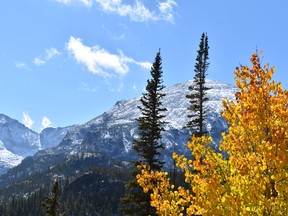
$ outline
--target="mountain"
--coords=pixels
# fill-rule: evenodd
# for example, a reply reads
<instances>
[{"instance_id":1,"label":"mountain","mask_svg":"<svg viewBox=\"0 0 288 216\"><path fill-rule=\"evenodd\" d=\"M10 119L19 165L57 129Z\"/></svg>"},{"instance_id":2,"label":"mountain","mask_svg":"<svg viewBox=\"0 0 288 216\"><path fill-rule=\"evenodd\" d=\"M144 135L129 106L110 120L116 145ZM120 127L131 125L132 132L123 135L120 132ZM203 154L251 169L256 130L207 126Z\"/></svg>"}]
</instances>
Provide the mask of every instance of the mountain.
<instances>
[{"instance_id":1,"label":"mountain","mask_svg":"<svg viewBox=\"0 0 288 216\"><path fill-rule=\"evenodd\" d=\"M67 130L67 134L57 146L37 152L34 156L25 158L20 165L16 166L0 177L0 194L11 195L9 191L27 189L28 185L30 190L35 190L41 185L45 183L50 184L51 178L66 179L73 180L83 175L86 171L95 167L120 167L127 166L131 160L136 159L136 154L131 149L133 139L138 138L137 123L135 119L141 114L137 108L140 97L128 100L123 100L118 102L108 111L86 123ZM162 155L168 169L173 163L171 157L173 151L184 154L189 154L186 144L189 137L189 132L183 128L187 122L188 110L187 112L188 102L186 96L189 92L188 88L193 82L189 81L165 88L166 97L164 99L163 104L167 109L165 121L169 122L163 135L162 141L166 146L166 150L163 150ZM236 88L229 85L207 79L206 86L212 89L207 92L209 100L206 104L209 110L207 129L210 133L214 141L214 147L217 148L218 142L223 131L227 130L227 122L220 116L220 111L222 107L222 99L225 97L233 101ZM52 134L48 135L49 129L46 134L42 134L42 138L56 137ZM51 146L51 143L46 145Z\"/></svg>"},{"instance_id":2,"label":"mountain","mask_svg":"<svg viewBox=\"0 0 288 216\"><path fill-rule=\"evenodd\" d=\"M46 128L39 134L29 129L19 122L3 114L0 114L0 174L4 174L8 170L13 167L18 166L25 157L33 155L40 150L58 145L60 142L70 129L71 129L75 126L73 126L62 128Z\"/></svg>"},{"instance_id":3,"label":"mountain","mask_svg":"<svg viewBox=\"0 0 288 216\"><path fill-rule=\"evenodd\" d=\"M35 153L39 150L40 146L40 141L37 133L27 128L16 120L12 119L7 116L0 114L0 138L7 150L12 152L15 154L25 157L31 155Z\"/></svg>"},{"instance_id":4,"label":"mountain","mask_svg":"<svg viewBox=\"0 0 288 216\"><path fill-rule=\"evenodd\" d=\"M0 156L1 154L0 161L0 173L4 173L9 169L21 163L22 159L28 156L35 154L40 148L40 142L39 137L37 133L27 128L22 124L15 120L3 114L0 114Z\"/></svg>"},{"instance_id":5,"label":"mountain","mask_svg":"<svg viewBox=\"0 0 288 216\"><path fill-rule=\"evenodd\" d=\"M70 130L72 130L77 126L68 126L66 127L61 127L55 128L49 127L42 130L39 136L40 136L41 150L57 146L67 134Z\"/></svg>"}]
</instances>

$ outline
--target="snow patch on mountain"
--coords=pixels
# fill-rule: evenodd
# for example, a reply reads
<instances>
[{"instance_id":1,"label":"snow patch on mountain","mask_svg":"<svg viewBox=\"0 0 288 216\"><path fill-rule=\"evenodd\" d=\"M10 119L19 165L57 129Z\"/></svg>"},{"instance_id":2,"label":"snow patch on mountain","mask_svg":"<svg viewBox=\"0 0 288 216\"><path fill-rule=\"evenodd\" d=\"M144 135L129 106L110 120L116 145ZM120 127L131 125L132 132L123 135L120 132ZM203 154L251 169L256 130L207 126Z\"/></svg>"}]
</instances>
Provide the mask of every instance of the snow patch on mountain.
<instances>
[{"instance_id":1,"label":"snow patch on mountain","mask_svg":"<svg viewBox=\"0 0 288 216\"><path fill-rule=\"evenodd\" d=\"M11 168L20 164L24 157L14 154L6 149L4 143L0 140L0 173L2 173Z\"/></svg>"}]
</instances>

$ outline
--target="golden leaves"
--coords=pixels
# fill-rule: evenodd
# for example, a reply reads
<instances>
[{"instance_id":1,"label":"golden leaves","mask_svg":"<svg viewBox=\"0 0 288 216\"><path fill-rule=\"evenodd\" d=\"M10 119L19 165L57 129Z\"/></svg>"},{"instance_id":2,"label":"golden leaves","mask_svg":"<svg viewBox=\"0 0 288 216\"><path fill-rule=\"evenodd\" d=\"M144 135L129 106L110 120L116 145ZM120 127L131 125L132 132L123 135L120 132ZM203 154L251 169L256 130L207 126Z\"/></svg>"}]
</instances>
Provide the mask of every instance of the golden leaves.
<instances>
[{"instance_id":1,"label":"golden leaves","mask_svg":"<svg viewBox=\"0 0 288 216\"><path fill-rule=\"evenodd\" d=\"M151 206L156 207L158 215L183 215L182 213L187 202L189 202L191 196L188 190L183 189L185 188L179 187L175 191L174 185L170 185L167 177L168 173L166 172L160 172L158 171L154 172L144 165L143 164L140 176L137 176L137 180L139 185L143 187L144 192L152 191L151 196Z\"/></svg>"},{"instance_id":2,"label":"golden leaves","mask_svg":"<svg viewBox=\"0 0 288 216\"><path fill-rule=\"evenodd\" d=\"M225 158L222 154L216 152L210 147L212 141L210 137L193 137L187 145L191 150L194 160L187 159L184 155L172 154L177 166L183 170L185 175L185 180L190 186L190 190L175 186L170 184L168 174L164 172L153 172L148 167L142 166L141 175L137 176L138 182L146 192L151 192L151 205L155 207L159 215L246 215L285 215L288 208L288 136L287 132L288 126L288 91L282 89L282 85L272 80L275 68L266 64L263 68L258 54L253 54L251 58L252 67L242 66L234 71L235 81L239 91L235 94L237 102L223 100L224 109L221 114L227 121L230 126L228 132L222 134L219 149L229 155Z\"/></svg>"}]
</instances>

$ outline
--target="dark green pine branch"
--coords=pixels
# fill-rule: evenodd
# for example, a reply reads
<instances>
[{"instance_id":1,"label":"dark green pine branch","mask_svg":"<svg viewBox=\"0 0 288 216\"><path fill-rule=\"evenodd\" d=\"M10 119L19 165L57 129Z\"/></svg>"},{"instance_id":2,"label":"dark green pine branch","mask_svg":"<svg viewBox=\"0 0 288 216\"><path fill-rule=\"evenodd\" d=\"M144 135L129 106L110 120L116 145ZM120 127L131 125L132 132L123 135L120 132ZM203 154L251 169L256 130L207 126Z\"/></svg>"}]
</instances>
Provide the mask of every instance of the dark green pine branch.
<instances>
[{"instance_id":1,"label":"dark green pine branch","mask_svg":"<svg viewBox=\"0 0 288 216\"><path fill-rule=\"evenodd\" d=\"M208 67L209 67L209 55L208 51L209 49L208 42L208 38L207 34L203 33L200 41L198 53L196 59L195 67L194 71L195 73L193 83L189 88L190 94L186 95L186 98L189 99L189 104L188 109L190 112L187 117L189 118L186 128L190 129L191 133L197 136L201 136L207 133L206 126L207 112L209 111L205 108L204 104L209 100L207 96L207 92L210 88L206 87L205 85Z\"/></svg>"}]
</instances>

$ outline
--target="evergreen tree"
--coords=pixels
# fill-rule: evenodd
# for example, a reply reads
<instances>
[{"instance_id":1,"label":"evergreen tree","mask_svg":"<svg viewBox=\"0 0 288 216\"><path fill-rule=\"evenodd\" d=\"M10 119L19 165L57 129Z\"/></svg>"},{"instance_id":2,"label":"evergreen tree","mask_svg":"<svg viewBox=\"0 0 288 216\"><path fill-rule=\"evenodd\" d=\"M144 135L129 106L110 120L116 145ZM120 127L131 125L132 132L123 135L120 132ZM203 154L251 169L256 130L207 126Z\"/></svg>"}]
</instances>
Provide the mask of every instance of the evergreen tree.
<instances>
[{"instance_id":1,"label":"evergreen tree","mask_svg":"<svg viewBox=\"0 0 288 216\"><path fill-rule=\"evenodd\" d=\"M151 74L152 78L147 81L146 92L142 96L140 100L142 106L137 106L140 110L142 115L137 119L140 139L134 141L133 149L142 157L141 163L148 165L151 169L156 170L161 170L163 163L159 159L159 155L162 155L159 151L160 149L164 149L164 145L158 141L162 138L161 132L165 130L163 126L167 123L162 120L165 116L161 113L165 112L167 109L162 106L162 98L166 95L161 91L166 87L161 83L163 83L162 76L163 73L162 68L162 61L160 53L160 49L156 56L155 60L151 69Z\"/></svg>"},{"instance_id":2,"label":"evergreen tree","mask_svg":"<svg viewBox=\"0 0 288 216\"><path fill-rule=\"evenodd\" d=\"M163 85L162 74L163 74L162 67L162 58L161 60L160 49L156 55L155 60L151 69L151 79L147 81L146 92L142 96L140 100L142 106L138 106L142 115L137 119L139 134L139 139L133 141L133 149L137 152L140 157L140 161L134 162L134 169L132 172L133 179L126 186L126 195L122 198L120 210L125 215L156 215L156 209L150 206L150 198L149 194L143 192L142 188L139 185L136 180L136 175L140 173L136 168L139 164L144 164L148 166L153 170L161 170L163 166L163 162L159 158L160 154L160 149L164 149L164 145L159 142L162 137L160 132L164 131L164 125L167 123L162 119L165 117L162 113L168 110L162 106L162 98L166 95L161 91L166 87Z\"/></svg>"},{"instance_id":3,"label":"evergreen tree","mask_svg":"<svg viewBox=\"0 0 288 216\"><path fill-rule=\"evenodd\" d=\"M43 205L45 207L46 211L46 216L57 216L59 215L58 212L59 203L58 202L59 188L59 184L57 180L56 180L53 185L52 188L51 195L47 197Z\"/></svg>"},{"instance_id":4,"label":"evergreen tree","mask_svg":"<svg viewBox=\"0 0 288 216\"><path fill-rule=\"evenodd\" d=\"M189 86L190 94L186 95L189 100L189 105L188 109L191 113L187 116L189 120L186 127L190 129L192 133L196 136L201 136L207 133L205 129L205 123L207 112L207 108L206 110L203 104L209 100L206 95L208 90L211 89L205 86L205 82L209 65L208 58L209 60L208 53L209 48L208 43L208 38L207 33L202 33L202 34L199 46L198 54L196 60L195 68L194 70L195 74L193 82L193 85Z\"/></svg>"}]
</instances>

